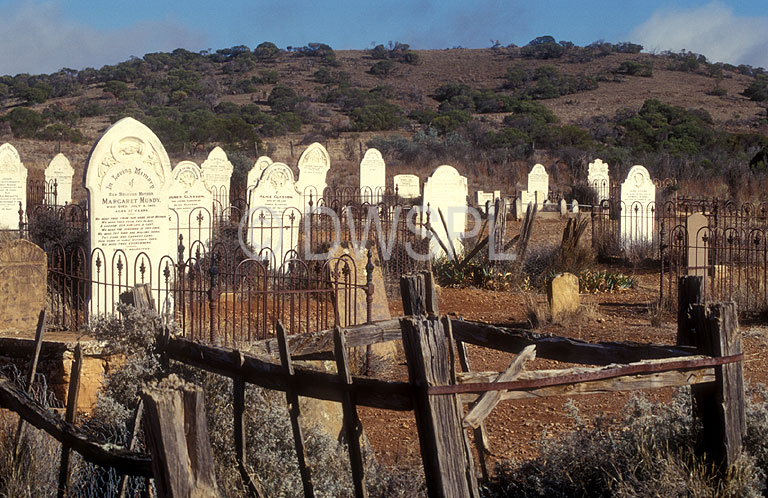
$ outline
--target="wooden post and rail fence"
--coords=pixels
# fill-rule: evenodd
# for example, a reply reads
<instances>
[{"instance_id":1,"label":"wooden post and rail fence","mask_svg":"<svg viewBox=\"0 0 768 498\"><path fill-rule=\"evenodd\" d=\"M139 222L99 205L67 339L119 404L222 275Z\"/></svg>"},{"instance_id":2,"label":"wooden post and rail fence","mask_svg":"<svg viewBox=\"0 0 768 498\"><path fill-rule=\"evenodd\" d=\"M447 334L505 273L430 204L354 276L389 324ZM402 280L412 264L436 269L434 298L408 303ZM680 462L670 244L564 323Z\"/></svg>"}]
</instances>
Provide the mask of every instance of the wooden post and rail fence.
<instances>
[{"instance_id":1,"label":"wooden post and rail fence","mask_svg":"<svg viewBox=\"0 0 768 498\"><path fill-rule=\"evenodd\" d=\"M265 496L257 471L247 464L243 426L245 384L285 392L305 496L314 496L311 469L305 458L298 396L341 402L356 497L367 497L365 471L361 445L362 427L356 411L359 406L414 412L429 497L478 497L476 457L484 480L489 474L484 460L489 449L483 421L498 403L512 399L597 393L691 385L696 414L702 419L706 456L726 469L739 454L745 427L741 340L734 304L681 303L684 327L679 345L658 345L615 342L595 343L439 316L437 299L430 272L403 276L400 283L405 317L302 335L287 336L281 324L277 326L277 337L253 343L248 353L174 337L161 337L157 348L168 359L234 379L235 452L244 485L251 496ZM94 464L117 468L120 473L154 477L159 496L194 496L197 488L216 493L201 394L178 379L144 391L144 419L151 456L90 441L75 426L44 410L9 381L0 377L0 406L16 411L23 420L47 432ZM408 367L408 381L403 381L351 375L345 352L350 348L402 339ZM505 371L493 374L471 372L466 344L508 352L517 355ZM552 370L525 370L525 362L535 357L595 366ZM337 372L321 372L293 363L305 359L336 360ZM473 430L476 452L472 451L468 430ZM179 433L182 419L190 431ZM163 466L162 462L183 462Z\"/></svg>"}]
</instances>

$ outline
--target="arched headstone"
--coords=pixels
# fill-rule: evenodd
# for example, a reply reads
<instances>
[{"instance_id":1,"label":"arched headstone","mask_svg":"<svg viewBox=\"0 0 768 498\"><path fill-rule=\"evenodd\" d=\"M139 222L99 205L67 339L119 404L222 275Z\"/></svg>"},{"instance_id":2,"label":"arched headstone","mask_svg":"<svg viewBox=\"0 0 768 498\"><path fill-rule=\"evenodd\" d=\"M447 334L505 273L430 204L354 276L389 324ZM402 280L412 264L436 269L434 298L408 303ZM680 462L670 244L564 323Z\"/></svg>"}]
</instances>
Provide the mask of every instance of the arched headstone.
<instances>
[{"instance_id":1,"label":"arched headstone","mask_svg":"<svg viewBox=\"0 0 768 498\"><path fill-rule=\"evenodd\" d=\"M376 149L372 148L367 150L360 164L360 169L359 173L361 200L372 204L376 204L381 201L384 191L386 183L386 165L380 152Z\"/></svg>"},{"instance_id":2,"label":"arched headstone","mask_svg":"<svg viewBox=\"0 0 768 498\"><path fill-rule=\"evenodd\" d=\"M56 204L64 205L72 202L72 182L74 173L74 169L64 154L58 153L51 161L45 171L45 181L49 186L56 185Z\"/></svg>"},{"instance_id":3,"label":"arched headstone","mask_svg":"<svg viewBox=\"0 0 768 498\"><path fill-rule=\"evenodd\" d=\"M168 199L169 205L169 254L176 256L179 242L179 235L183 235L183 243L187 251L185 257L195 254L194 244L202 244L203 248L207 247L211 235L213 212L213 197L203 181L201 169L197 164L191 161L182 161L176 165L172 172L173 181L169 191Z\"/></svg>"},{"instance_id":4,"label":"arched headstone","mask_svg":"<svg viewBox=\"0 0 768 498\"><path fill-rule=\"evenodd\" d=\"M326 149L322 144L315 142L308 147L301 155L298 162L299 176L297 182L297 187L299 191L305 198L305 204L308 203L310 192L314 200L316 206L318 197L322 196L324 191L327 186L326 180L327 174L330 168L330 158Z\"/></svg>"},{"instance_id":5,"label":"arched headstone","mask_svg":"<svg viewBox=\"0 0 768 498\"><path fill-rule=\"evenodd\" d=\"M0 148L0 229L19 230L19 208L26 212L26 193L27 169L22 163L18 152L11 144L5 143Z\"/></svg>"},{"instance_id":6,"label":"arched headstone","mask_svg":"<svg viewBox=\"0 0 768 498\"><path fill-rule=\"evenodd\" d=\"M622 184L620 193L621 207L620 233L622 245L625 249L638 244L648 244L652 242L655 224L655 186L646 168L641 165L635 165L629 171L625 180Z\"/></svg>"},{"instance_id":7,"label":"arched headstone","mask_svg":"<svg viewBox=\"0 0 768 498\"><path fill-rule=\"evenodd\" d=\"M454 167L447 165L442 165L436 169L432 175L424 184L423 205L425 212L429 213L431 225L442 242L447 245L449 240L452 242L457 253L463 252L462 238L466 228L468 184L466 177L460 175ZM445 253L437 241L433 239L430 244L430 252L437 257ZM448 230L447 235L438 210L442 211Z\"/></svg>"},{"instance_id":8,"label":"arched headstone","mask_svg":"<svg viewBox=\"0 0 768 498\"><path fill-rule=\"evenodd\" d=\"M159 267L164 256L168 255L168 191L172 182L170 161L163 146L155 134L146 126L133 118L127 117L112 125L95 144L88 158L84 174L84 185L88 192L90 210L89 223L90 245L93 256L91 260L91 278L93 282L90 309L92 313L111 313L119 299L119 293L139 283L149 283L157 287L160 280Z\"/></svg>"},{"instance_id":9,"label":"arched headstone","mask_svg":"<svg viewBox=\"0 0 768 498\"><path fill-rule=\"evenodd\" d=\"M233 165L228 159L226 153L217 145L209 154L206 160L202 163L201 168L203 179L207 188L212 192L214 200L218 203L221 209L226 209L229 207L231 183L231 178L233 170Z\"/></svg>"}]
</instances>

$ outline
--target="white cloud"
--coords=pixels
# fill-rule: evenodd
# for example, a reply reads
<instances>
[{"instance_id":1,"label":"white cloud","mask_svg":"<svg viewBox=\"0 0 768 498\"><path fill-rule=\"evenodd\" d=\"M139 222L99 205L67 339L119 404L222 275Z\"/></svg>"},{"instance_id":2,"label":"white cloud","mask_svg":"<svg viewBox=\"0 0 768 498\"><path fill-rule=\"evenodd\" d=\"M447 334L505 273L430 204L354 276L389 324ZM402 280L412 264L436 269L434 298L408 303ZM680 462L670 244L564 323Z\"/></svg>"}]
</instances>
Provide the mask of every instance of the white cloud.
<instances>
[{"instance_id":1,"label":"white cloud","mask_svg":"<svg viewBox=\"0 0 768 498\"><path fill-rule=\"evenodd\" d=\"M642 44L647 51L661 51L666 50L679 51L683 49L705 55L710 61L768 67L768 17L737 17L731 8L719 1L713 1L701 7L690 9L662 9L657 11L646 21L637 27L630 36L631 41Z\"/></svg>"},{"instance_id":2,"label":"white cloud","mask_svg":"<svg viewBox=\"0 0 768 498\"><path fill-rule=\"evenodd\" d=\"M143 22L125 28L107 30L91 27L65 17L56 3L25 3L21 6L6 9L0 21L0 74L16 74L25 72L34 74L54 72L64 67L79 69L117 63L127 59L132 55L141 56L148 52L169 51L181 47L205 47L205 36L168 20Z\"/></svg>"}]
</instances>

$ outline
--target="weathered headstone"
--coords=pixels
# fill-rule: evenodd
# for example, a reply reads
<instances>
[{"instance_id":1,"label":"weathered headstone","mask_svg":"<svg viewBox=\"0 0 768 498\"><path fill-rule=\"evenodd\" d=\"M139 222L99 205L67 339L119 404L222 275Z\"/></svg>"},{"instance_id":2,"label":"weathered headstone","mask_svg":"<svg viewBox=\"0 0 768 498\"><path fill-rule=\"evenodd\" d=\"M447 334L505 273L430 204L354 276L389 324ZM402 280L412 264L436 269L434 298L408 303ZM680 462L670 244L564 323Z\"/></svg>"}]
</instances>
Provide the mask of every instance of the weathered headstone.
<instances>
[{"instance_id":1,"label":"weathered headstone","mask_svg":"<svg viewBox=\"0 0 768 498\"><path fill-rule=\"evenodd\" d=\"M522 202L523 206L527 206L530 202L536 202L540 208L548 198L549 188L549 177L543 165L537 163L531 170L528 175L527 190L522 191Z\"/></svg>"},{"instance_id":2,"label":"weathered headstone","mask_svg":"<svg viewBox=\"0 0 768 498\"><path fill-rule=\"evenodd\" d=\"M46 307L47 259L45 252L39 247L30 241L22 239L14 239L0 245L0 331L11 330L26 332L35 330L40 312Z\"/></svg>"},{"instance_id":3,"label":"weathered headstone","mask_svg":"<svg viewBox=\"0 0 768 498\"><path fill-rule=\"evenodd\" d=\"M0 229L19 229L19 209L26 211L26 197L27 169L22 163L16 149L10 143L5 143L0 148Z\"/></svg>"},{"instance_id":4,"label":"weathered headstone","mask_svg":"<svg viewBox=\"0 0 768 498\"><path fill-rule=\"evenodd\" d=\"M560 215L562 216L566 216L568 212L568 206L567 202L563 197L560 201L559 205Z\"/></svg>"},{"instance_id":5,"label":"weathered headstone","mask_svg":"<svg viewBox=\"0 0 768 498\"><path fill-rule=\"evenodd\" d=\"M283 261L287 253L292 249L296 249L298 245L299 228L301 224L303 203L301 195L296 188L293 173L289 166L283 163L276 162L269 165L264 171L257 187L252 191L249 202L248 225L248 242L253 250L253 257L263 257L267 255L261 251L271 251L274 255L275 259L274 263L279 266Z\"/></svg>"},{"instance_id":6,"label":"weathered headstone","mask_svg":"<svg viewBox=\"0 0 768 498\"><path fill-rule=\"evenodd\" d=\"M410 199L421 197L420 184L420 179L417 175L407 174L401 174L399 175L395 175L393 179L393 184L399 198Z\"/></svg>"},{"instance_id":7,"label":"weathered headstone","mask_svg":"<svg viewBox=\"0 0 768 498\"><path fill-rule=\"evenodd\" d=\"M58 153L51 161L45 171L45 180L47 184L51 186L55 183L56 187L56 204L64 205L72 202L72 181L74 173L74 169L64 154Z\"/></svg>"},{"instance_id":8,"label":"weathered headstone","mask_svg":"<svg viewBox=\"0 0 768 498\"><path fill-rule=\"evenodd\" d=\"M646 168L640 165L635 165L629 170L626 180L622 183L620 196L621 204L620 237L624 248L628 248L635 245L651 243L653 239L655 207L655 186Z\"/></svg>"},{"instance_id":9,"label":"weathered headstone","mask_svg":"<svg viewBox=\"0 0 768 498\"><path fill-rule=\"evenodd\" d=\"M610 195L610 190L609 165L598 158L596 160L588 164L588 184L596 194L597 198L596 199L598 204L605 200L609 199Z\"/></svg>"},{"instance_id":10,"label":"weathered headstone","mask_svg":"<svg viewBox=\"0 0 768 498\"><path fill-rule=\"evenodd\" d=\"M547 290L547 295L553 321L558 321L568 315L574 313L578 310L580 302L579 291L579 280L576 275L569 273L563 273L556 276L548 283Z\"/></svg>"},{"instance_id":11,"label":"weathered headstone","mask_svg":"<svg viewBox=\"0 0 768 498\"><path fill-rule=\"evenodd\" d=\"M486 208L488 203L493 204L495 200L501 198L500 190L496 190L492 192L477 191L476 194L475 203L480 210L484 213L486 213Z\"/></svg>"},{"instance_id":12,"label":"weathered headstone","mask_svg":"<svg viewBox=\"0 0 768 498\"><path fill-rule=\"evenodd\" d=\"M373 204L378 204L382 199L386 185L386 165L380 152L376 149L372 148L367 150L360 164L360 185L361 201Z\"/></svg>"},{"instance_id":13,"label":"weathered headstone","mask_svg":"<svg viewBox=\"0 0 768 498\"><path fill-rule=\"evenodd\" d=\"M571 212L574 213L579 213L579 204L577 200L575 199L573 199L571 203Z\"/></svg>"},{"instance_id":14,"label":"weathered headstone","mask_svg":"<svg viewBox=\"0 0 768 498\"><path fill-rule=\"evenodd\" d=\"M521 197L515 197L514 206L514 215L516 220L522 220L525 213ZM524 208L527 209L527 204Z\"/></svg>"},{"instance_id":15,"label":"weathered headstone","mask_svg":"<svg viewBox=\"0 0 768 498\"><path fill-rule=\"evenodd\" d=\"M688 216L686 224L688 247L687 258L688 276L696 276L707 277L708 271L708 246L705 240L709 238L708 219L703 213L695 213Z\"/></svg>"},{"instance_id":16,"label":"weathered headstone","mask_svg":"<svg viewBox=\"0 0 768 498\"><path fill-rule=\"evenodd\" d=\"M88 158L84 175L84 185L88 192L90 211L89 221L90 247L94 255L91 262L92 289L90 311L95 314L112 312L119 299L119 292L142 282L157 285L158 281L150 282L150 278L159 279L159 266L163 257L169 254L168 191L172 182L170 160L161 142L149 128L135 119L127 117L112 125L95 144Z\"/></svg>"},{"instance_id":17,"label":"weathered headstone","mask_svg":"<svg viewBox=\"0 0 768 498\"><path fill-rule=\"evenodd\" d=\"M467 200L468 191L467 178L460 175L454 167L447 165L442 165L436 169L432 175L424 184L423 208L425 213L429 213L431 225L442 242L450 248L451 242L457 254L463 251L461 239L466 230ZM430 251L433 256L440 256L445 253L437 240L433 237L430 243ZM442 212L448 230L447 234L440 216L439 212Z\"/></svg>"},{"instance_id":18,"label":"weathered headstone","mask_svg":"<svg viewBox=\"0 0 768 498\"><path fill-rule=\"evenodd\" d=\"M266 167L273 163L272 159L267 156L260 156L249 171L247 177L247 198L250 198L250 192L257 186L262 174Z\"/></svg>"},{"instance_id":19,"label":"weathered headstone","mask_svg":"<svg viewBox=\"0 0 768 498\"><path fill-rule=\"evenodd\" d=\"M317 199L323 195L324 191L327 186L326 179L327 174L330 168L330 157L326 149L322 144L315 142L308 147L301 155L298 162L299 176L297 182L298 191L305 197L305 208L309 206L309 197L311 193L313 200L313 204L317 207Z\"/></svg>"},{"instance_id":20,"label":"weathered headstone","mask_svg":"<svg viewBox=\"0 0 768 498\"><path fill-rule=\"evenodd\" d=\"M228 159L226 153L217 145L209 154L206 160L202 163L201 168L203 179L207 188L212 192L214 201L218 204L218 208L224 210L229 207L229 200L233 167L232 163Z\"/></svg>"},{"instance_id":21,"label":"weathered headstone","mask_svg":"<svg viewBox=\"0 0 768 498\"><path fill-rule=\"evenodd\" d=\"M210 238L210 233L213 226L213 195L203 182L201 168L193 161L182 161L176 165L172 172L173 181L168 194L169 218L169 233L170 239L169 254L176 256L179 242L179 234L183 235L183 243L189 255L195 254L196 244L202 244L202 248L207 248Z\"/></svg>"}]
</instances>

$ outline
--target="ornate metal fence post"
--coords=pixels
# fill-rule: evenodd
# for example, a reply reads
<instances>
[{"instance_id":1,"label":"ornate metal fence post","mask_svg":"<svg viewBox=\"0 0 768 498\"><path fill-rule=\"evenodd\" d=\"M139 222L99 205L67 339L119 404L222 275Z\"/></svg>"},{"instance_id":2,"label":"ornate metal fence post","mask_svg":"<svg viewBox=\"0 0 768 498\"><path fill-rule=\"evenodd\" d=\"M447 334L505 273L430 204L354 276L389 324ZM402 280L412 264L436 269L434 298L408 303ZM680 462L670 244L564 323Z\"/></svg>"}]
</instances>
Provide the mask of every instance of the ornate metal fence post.
<instances>
[{"instance_id":1,"label":"ornate metal fence post","mask_svg":"<svg viewBox=\"0 0 768 498\"><path fill-rule=\"evenodd\" d=\"M211 256L211 263L209 271L210 285L208 293L209 303L209 316L210 338L211 345L215 343L215 318L214 314L215 308L215 296L217 284L218 274L219 273L217 261L217 255L214 251Z\"/></svg>"},{"instance_id":2,"label":"ornate metal fence post","mask_svg":"<svg viewBox=\"0 0 768 498\"><path fill-rule=\"evenodd\" d=\"M19 212L18 210L19 218L19 237L20 239L24 238L23 234L24 230L24 211L22 207L22 203L20 200L19 205Z\"/></svg>"},{"instance_id":3,"label":"ornate metal fence post","mask_svg":"<svg viewBox=\"0 0 768 498\"><path fill-rule=\"evenodd\" d=\"M668 245L665 242L665 222L661 221L660 227L659 238L659 247L660 269L660 277L659 286L660 292L659 303L659 307L662 308L664 304L664 251Z\"/></svg>"},{"instance_id":4,"label":"ornate metal fence post","mask_svg":"<svg viewBox=\"0 0 768 498\"><path fill-rule=\"evenodd\" d=\"M179 295L174 297L174 299L179 299L181 304L181 327L182 333L186 338L186 311L184 289L185 265L184 254L185 248L183 244L183 235L179 233L179 243L177 249L177 274L176 291Z\"/></svg>"}]
</instances>

